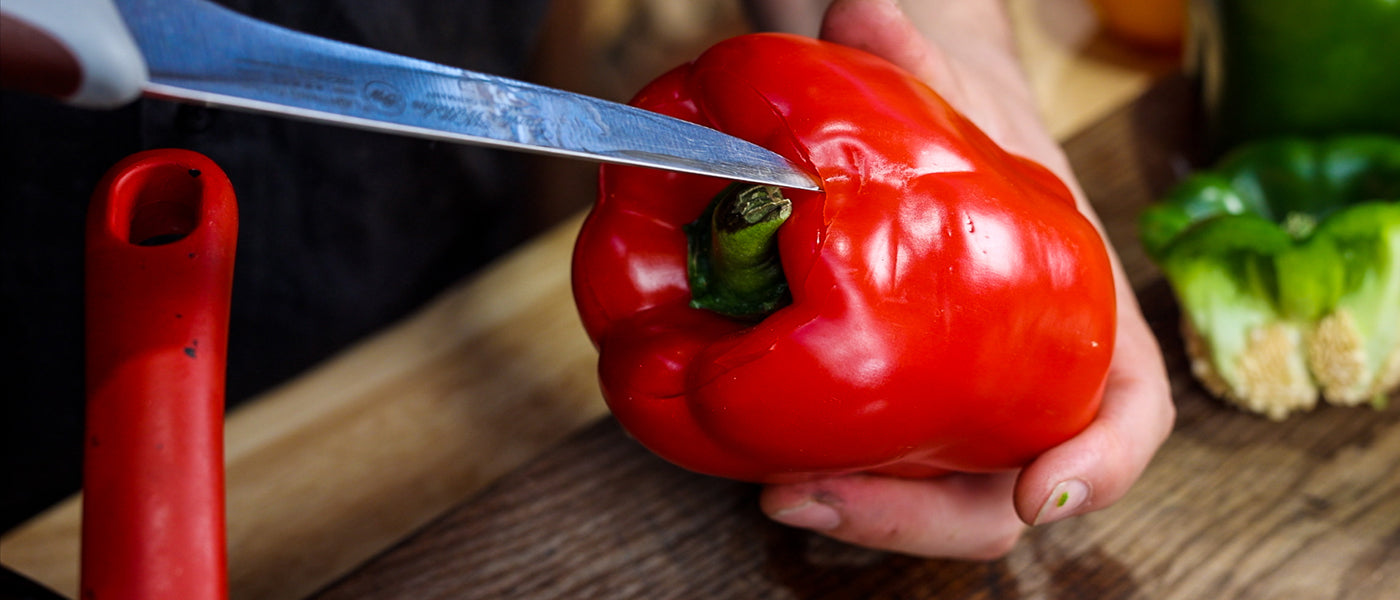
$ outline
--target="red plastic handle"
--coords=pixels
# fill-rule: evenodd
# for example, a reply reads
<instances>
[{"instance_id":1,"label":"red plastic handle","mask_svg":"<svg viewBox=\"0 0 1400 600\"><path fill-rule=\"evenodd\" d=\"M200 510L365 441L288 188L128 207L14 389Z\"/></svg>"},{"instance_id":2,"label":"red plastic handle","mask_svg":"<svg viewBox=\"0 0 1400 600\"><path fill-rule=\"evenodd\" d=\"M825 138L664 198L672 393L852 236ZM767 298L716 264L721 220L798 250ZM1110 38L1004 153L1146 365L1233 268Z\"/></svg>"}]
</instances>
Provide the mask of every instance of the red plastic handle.
<instances>
[{"instance_id":1,"label":"red plastic handle","mask_svg":"<svg viewBox=\"0 0 1400 600\"><path fill-rule=\"evenodd\" d=\"M89 209L86 237L86 363L87 397L80 597L199 600L227 598L227 585L223 447L225 357L237 227L236 200L228 178L212 160L191 151L162 149L136 153L115 165L98 186Z\"/></svg>"}]
</instances>

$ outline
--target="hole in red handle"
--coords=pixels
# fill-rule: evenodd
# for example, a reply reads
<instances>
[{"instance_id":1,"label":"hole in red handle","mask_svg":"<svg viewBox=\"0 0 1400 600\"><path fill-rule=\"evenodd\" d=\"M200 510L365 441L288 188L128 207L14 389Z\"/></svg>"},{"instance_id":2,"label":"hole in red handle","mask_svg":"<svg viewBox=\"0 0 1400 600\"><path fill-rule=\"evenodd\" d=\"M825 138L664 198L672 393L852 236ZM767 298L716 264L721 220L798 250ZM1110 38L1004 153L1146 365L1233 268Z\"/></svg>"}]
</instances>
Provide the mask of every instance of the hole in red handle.
<instances>
[{"instance_id":1,"label":"hole in red handle","mask_svg":"<svg viewBox=\"0 0 1400 600\"><path fill-rule=\"evenodd\" d=\"M143 246L157 246L177 242L192 233L198 226L203 187L199 177L199 171L172 165L162 166L144 183L133 202L128 237L130 243Z\"/></svg>"}]
</instances>

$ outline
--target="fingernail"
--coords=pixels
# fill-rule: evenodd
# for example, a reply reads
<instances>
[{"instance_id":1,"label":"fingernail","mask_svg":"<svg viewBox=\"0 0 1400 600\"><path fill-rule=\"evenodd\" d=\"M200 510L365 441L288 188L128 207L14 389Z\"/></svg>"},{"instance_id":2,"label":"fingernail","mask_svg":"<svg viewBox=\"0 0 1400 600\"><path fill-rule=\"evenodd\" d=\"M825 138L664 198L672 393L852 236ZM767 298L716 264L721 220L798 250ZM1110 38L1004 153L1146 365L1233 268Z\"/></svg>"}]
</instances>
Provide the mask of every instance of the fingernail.
<instances>
[{"instance_id":1,"label":"fingernail","mask_svg":"<svg viewBox=\"0 0 1400 600\"><path fill-rule=\"evenodd\" d=\"M778 511L770 516L774 520L790 526L819 531L829 531L839 526L841 522L841 517L838 511L833 507L813 499L810 499L795 506Z\"/></svg>"},{"instance_id":2,"label":"fingernail","mask_svg":"<svg viewBox=\"0 0 1400 600\"><path fill-rule=\"evenodd\" d=\"M1088 498L1090 489L1084 481L1077 479L1070 479L1057 484L1035 517L1033 525L1040 525L1054 522L1073 515L1085 502Z\"/></svg>"}]
</instances>

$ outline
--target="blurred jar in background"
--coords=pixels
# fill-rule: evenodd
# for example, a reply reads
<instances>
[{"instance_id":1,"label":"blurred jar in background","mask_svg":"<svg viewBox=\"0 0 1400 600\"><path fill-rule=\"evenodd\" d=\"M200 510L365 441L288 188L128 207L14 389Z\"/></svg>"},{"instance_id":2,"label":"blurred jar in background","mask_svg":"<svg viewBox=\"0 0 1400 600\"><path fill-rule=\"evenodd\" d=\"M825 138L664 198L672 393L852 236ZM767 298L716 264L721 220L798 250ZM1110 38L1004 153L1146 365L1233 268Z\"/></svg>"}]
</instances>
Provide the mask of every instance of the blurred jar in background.
<instances>
[{"instance_id":1,"label":"blurred jar in background","mask_svg":"<svg viewBox=\"0 0 1400 600\"><path fill-rule=\"evenodd\" d=\"M1114 37L1126 42L1155 51L1175 51L1180 48L1184 35L1186 19L1186 0L1090 0L1103 28Z\"/></svg>"}]
</instances>

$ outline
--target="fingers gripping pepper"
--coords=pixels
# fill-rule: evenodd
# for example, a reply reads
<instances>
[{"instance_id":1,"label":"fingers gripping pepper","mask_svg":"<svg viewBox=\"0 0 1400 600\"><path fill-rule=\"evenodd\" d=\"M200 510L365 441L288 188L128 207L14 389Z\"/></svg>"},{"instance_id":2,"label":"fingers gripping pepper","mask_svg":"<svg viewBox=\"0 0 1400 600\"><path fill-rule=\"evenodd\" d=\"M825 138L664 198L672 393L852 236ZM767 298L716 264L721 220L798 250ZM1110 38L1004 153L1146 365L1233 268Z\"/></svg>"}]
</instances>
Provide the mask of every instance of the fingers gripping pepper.
<instances>
[{"instance_id":1,"label":"fingers gripping pepper","mask_svg":"<svg viewBox=\"0 0 1400 600\"><path fill-rule=\"evenodd\" d=\"M1014 468L1081 431L1096 414L1114 341L1115 311L1113 280L1105 245L1064 184L1043 167L1003 151L922 82L882 60L850 48L793 36L761 34L730 39L646 86L632 104L716 128L781 153L819 175L824 192L732 188L722 180L627 166L603 166L598 200L581 231L574 254L573 290L585 328L600 351L599 372L604 396L618 421L650 450L685 468L729 478L772 482L859 471L918 477L951 470L977 472Z\"/></svg>"}]
</instances>

